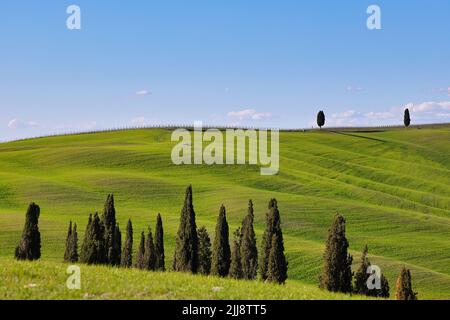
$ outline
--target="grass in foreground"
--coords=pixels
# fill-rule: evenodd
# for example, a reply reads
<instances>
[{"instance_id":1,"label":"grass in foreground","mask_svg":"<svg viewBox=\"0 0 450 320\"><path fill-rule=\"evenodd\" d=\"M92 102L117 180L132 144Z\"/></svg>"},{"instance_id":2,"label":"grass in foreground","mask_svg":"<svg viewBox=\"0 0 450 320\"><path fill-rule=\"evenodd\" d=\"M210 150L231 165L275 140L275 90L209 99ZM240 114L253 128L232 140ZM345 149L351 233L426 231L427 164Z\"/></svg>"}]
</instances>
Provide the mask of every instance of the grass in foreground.
<instances>
[{"instance_id":1,"label":"grass in foreground","mask_svg":"<svg viewBox=\"0 0 450 320\"><path fill-rule=\"evenodd\" d=\"M311 285L307 285L297 281L290 281L283 286L255 281L242 281L170 272L151 272L134 269L123 269L100 266L92 266L80 265L81 271L81 290L68 290L65 283L70 275L66 273L68 264L53 262L19 262L12 259L0 258L0 265L1 280L0 285L0 299L14 300L19 299L32 299L36 300L45 299L109 299L120 300L124 299L141 300L151 299L162 300L183 299L202 300L220 300L224 299L255 300L331 300L363 299L366 297L329 293Z\"/></svg>"}]
</instances>

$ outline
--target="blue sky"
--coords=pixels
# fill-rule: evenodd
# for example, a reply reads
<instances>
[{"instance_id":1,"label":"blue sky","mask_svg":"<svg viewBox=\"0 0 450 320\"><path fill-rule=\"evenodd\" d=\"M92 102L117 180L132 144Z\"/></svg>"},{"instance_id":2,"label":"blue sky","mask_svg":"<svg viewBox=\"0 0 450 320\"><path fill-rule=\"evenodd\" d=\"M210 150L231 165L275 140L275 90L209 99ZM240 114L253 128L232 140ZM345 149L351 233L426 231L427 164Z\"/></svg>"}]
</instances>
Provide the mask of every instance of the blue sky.
<instances>
[{"instance_id":1,"label":"blue sky","mask_svg":"<svg viewBox=\"0 0 450 320\"><path fill-rule=\"evenodd\" d=\"M0 5L0 141L51 133L135 125L203 122L213 124L235 124L287 128L312 126L318 110L325 110L328 125L370 125L402 123L402 109L407 105L412 111L413 123L450 122L450 0L380 1L348 0L344 1L252 0L199 0L121 1L53 0L45 1L3 0ZM76 3L81 9L81 30L67 30L66 25L66 7ZM367 7L373 3L381 7L382 30L367 30Z\"/></svg>"}]
</instances>

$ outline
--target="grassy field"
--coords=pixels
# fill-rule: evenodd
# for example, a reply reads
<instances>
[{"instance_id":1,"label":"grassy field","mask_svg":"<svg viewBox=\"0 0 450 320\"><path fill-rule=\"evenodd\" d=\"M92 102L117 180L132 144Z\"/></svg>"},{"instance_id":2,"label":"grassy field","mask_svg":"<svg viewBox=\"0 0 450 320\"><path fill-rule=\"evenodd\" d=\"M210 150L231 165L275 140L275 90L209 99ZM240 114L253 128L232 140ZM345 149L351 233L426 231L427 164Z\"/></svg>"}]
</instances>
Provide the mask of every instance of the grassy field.
<instances>
[{"instance_id":1,"label":"grassy field","mask_svg":"<svg viewBox=\"0 0 450 320\"><path fill-rule=\"evenodd\" d=\"M164 224L167 264L171 263L181 207L186 186L192 183L198 226L205 225L212 235L220 205L225 204L231 231L238 227L246 212L248 199L252 198L255 206L257 237L261 240L267 203L272 196L278 199L289 262L289 280L287 286L277 291L281 298L343 298L316 290L327 230L337 210L346 217L350 249L357 264L362 247L367 243L372 263L379 265L389 280L392 294L400 268L405 265L412 270L413 284L421 299L450 299L450 126L386 130L286 132L280 134L280 172L278 176L261 176L257 166L174 166L170 158L171 150L175 143L170 142L171 131L163 129L146 129L43 138L0 144L0 233L1 297L7 297L10 289L12 297L78 297L78 293L62 292L65 283L57 280L65 277L65 266L61 264L68 221L78 222L81 239L90 212L101 211L107 194L114 193L118 220L123 230L128 218L132 218L136 235L150 225L154 228L157 212L162 214ZM144 274L134 271L103 269L106 274L117 276L118 281L101 281L97 287L95 275L87 276L89 289L98 299L104 292L112 297L134 295L147 298L245 298L242 288L249 284L227 280L230 288L212 294L210 287L225 280L204 278L192 293L182 289L171 292L169 288L190 282L191 276L174 274L167 278L159 274ZM12 262L13 251L20 237L27 205L33 200L41 206L42 262L32 265ZM35 278L41 284L34 290L24 289L25 282ZM265 298L262 284L254 283L255 296ZM157 279L166 290L152 290L152 279ZM122 283L128 275L133 279L128 286Z\"/></svg>"}]
</instances>

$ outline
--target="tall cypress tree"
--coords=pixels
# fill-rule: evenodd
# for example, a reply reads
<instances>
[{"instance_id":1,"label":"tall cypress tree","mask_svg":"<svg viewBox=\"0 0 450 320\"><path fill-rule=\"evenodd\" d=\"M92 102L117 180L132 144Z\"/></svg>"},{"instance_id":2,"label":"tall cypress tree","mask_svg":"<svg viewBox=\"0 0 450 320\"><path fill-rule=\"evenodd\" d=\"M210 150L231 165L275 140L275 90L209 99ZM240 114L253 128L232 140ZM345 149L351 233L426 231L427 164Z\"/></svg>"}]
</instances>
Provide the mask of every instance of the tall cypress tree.
<instances>
[{"instance_id":1,"label":"tall cypress tree","mask_svg":"<svg viewBox=\"0 0 450 320\"><path fill-rule=\"evenodd\" d=\"M145 244L144 261L144 265L145 269L150 270L155 270L156 256L152 233L151 229L149 226L147 236Z\"/></svg>"},{"instance_id":2,"label":"tall cypress tree","mask_svg":"<svg viewBox=\"0 0 450 320\"><path fill-rule=\"evenodd\" d=\"M277 233L273 233L272 242L269 257L267 277L267 281L282 284L284 284L287 278L287 266L288 266L284 252L284 247L283 240Z\"/></svg>"},{"instance_id":3,"label":"tall cypress tree","mask_svg":"<svg viewBox=\"0 0 450 320\"><path fill-rule=\"evenodd\" d=\"M105 227L105 237L107 257L107 263L115 266L120 265L121 246L120 241L120 237L117 232L116 219L116 212L114 202L114 198L113 194L109 194L105 202L103 215L102 216L102 220Z\"/></svg>"},{"instance_id":4,"label":"tall cypress tree","mask_svg":"<svg viewBox=\"0 0 450 320\"><path fill-rule=\"evenodd\" d=\"M368 287L367 286L367 281L370 275L367 271L371 264L367 256L368 252L368 248L366 244L363 250L363 253L362 253L360 265L355 275L354 293L363 295L367 295L369 291Z\"/></svg>"},{"instance_id":5,"label":"tall cypress tree","mask_svg":"<svg viewBox=\"0 0 450 320\"><path fill-rule=\"evenodd\" d=\"M198 248L198 273L205 275L209 275L211 270L211 261L212 257L211 248L211 243L209 235L205 227L198 228L198 234L198 239L199 243Z\"/></svg>"},{"instance_id":6,"label":"tall cypress tree","mask_svg":"<svg viewBox=\"0 0 450 320\"><path fill-rule=\"evenodd\" d=\"M262 246L259 265L260 269L260 276L263 281L267 279L269 259L273 236L275 233L283 244L283 237L281 227L280 213L279 212L276 199L270 199L268 207L269 211L266 215L266 228L263 235L262 242ZM284 247L282 251L284 255Z\"/></svg>"},{"instance_id":7,"label":"tall cypress tree","mask_svg":"<svg viewBox=\"0 0 450 320\"><path fill-rule=\"evenodd\" d=\"M413 291L412 286L412 280L410 270L405 267L403 267L400 274L399 278L397 279L396 288L396 300L417 300L417 293Z\"/></svg>"},{"instance_id":8,"label":"tall cypress tree","mask_svg":"<svg viewBox=\"0 0 450 320\"><path fill-rule=\"evenodd\" d=\"M325 115L323 111L319 111L317 117L317 124L320 128L321 129L325 124Z\"/></svg>"},{"instance_id":9,"label":"tall cypress tree","mask_svg":"<svg viewBox=\"0 0 450 320\"><path fill-rule=\"evenodd\" d=\"M329 232L324 255L324 263L322 276L320 278L320 287L329 291L348 293L352 292L352 278L353 274L351 268L353 257L347 253L349 245L345 233L345 220L343 216L338 213L335 217Z\"/></svg>"},{"instance_id":10,"label":"tall cypress tree","mask_svg":"<svg viewBox=\"0 0 450 320\"><path fill-rule=\"evenodd\" d=\"M234 278L235 279L242 279L243 277L243 273L241 259L241 250L242 234L240 228L239 228L235 231L234 235L233 244L231 254L230 277Z\"/></svg>"},{"instance_id":11,"label":"tall cypress tree","mask_svg":"<svg viewBox=\"0 0 450 320\"><path fill-rule=\"evenodd\" d=\"M64 262L69 262L72 246L71 248L72 232L72 221L70 221L66 239L65 249L64 258Z\"/></svg>"},{"instance_id":12,"label":"tall cypress tree","mask_svg":"<svg viewBox=\"0 0 450 320\"><path fill-rule=\"evenodd\" d=\"M89 235L90 229L92 224L93 216L91 213L89 216L88 223L85 230L84 237L81 249L80 260L82 262L87 261L88 259L87 255L89 250L90 242Z\"/></svg>"},{"instance_id":13,"label":"tall cypress tree","mask_svg":"<svg viewBox=\"0 0 450 320\"><path fill-rule=\"evenodd\" d=\"M145 237L144 232L142 232L139 246L136 258L136 268L140 269L144 269L146 268L145 265L144 257L145 253Z\"/></svg>"},{"instance_id":14,"label":"tall cypress tree","mask_svg":"<svg viewBox=\"0 0 450 320\"><path fill-rule=\"evenodd\" d=\"M127 224L125 244L124 244L122 253L121 258L121 266L125 268L130 268L132 265L132 260L133 240L133 229L131 219L129 219Z\"/></svg>"},{"instance_id":15,"label":"tall cypress tree","mask_svg":"<svg viewBox=\"0 0 450 320\"><path fill-rule=\"evenodd\" d=\"M173 266L175 271L182 271L196 273L198 266L198 242L197 229L195 219L195 213L193 205L192 192L192 186L189 186L186 191L184 204L181 213L180 225L177 233L176 244L176 249L175 249Z\"/></svg>"},{"instance_id":16,"label":"tall cypress tree","mask_svg":"<svg viewBox=\"0 0 450 320\"><path fill-rule=\"evenodd\" d=\"M219 216L217 221L215 237L213 246L212 263L212 274L217 276L226 277L229 273L231 253L229 242L229 229L228 224L226 218L226 208L222 205L220 209Z\"/></svg>"},{"instance_id":17,"label":"tall cypress tree","mask_svg":"<svg viewBox=\"0 0 450 320\"><path fill-rule=\"evenodd\" d=\"M158 212L155 233L155 253L156 255L155 270L164 271L165 269L165 259L163 235L163 225L161 216Z\"/></svg>"},{"instance_id":18,"label":"tall cypress tree","mask_svg":"<svg viewBox=\"0 0 450 320\"><path fill-rule=\"evenodd\" d=\"M242 270L244 279L251 280L255 279L257 274L258 258L257 246L255 233L253 224L254 222L254 213L253 204L252 200L249 200L248 210L248 214L244 219L242 225L242 241L240 250Z\"/></svg>"},{"instance_id":19,"label":"tall cypress tree","mask_svg":"<svg viewBox=\"0 0 450 320\"><path fill-rule=\"evenodd\" d=\"M26 218L21 240L19 244L15 250L15 258L18 260L38 260L41 256L41 238L38 223L40 212L40 208L36 203L31 203L28 208L26 215Z\"/></svg>"},{"instance_id":20,"label":"tall cypress tree","mask_svg":"<svg viewBox=\"0 0 450 320\"><path fill-rule=\"evenodd\" d=\"M81 262L88 264L102 264L107 263L107 258L105 238L105 228L97 213L95 213L94 217L90 216L90 219L82 248L81 257Z\"/></svg>"},{"instance_id":21,"label":"tall cypress tree","mask_svg":"<svg viewBox=\"0 0 450 320\"><path fill-rule=\"evenodd\" d=\"M118 223L117 223L114 229L114 234L113 251L115 252L114 255L114 260L113 265L116 266L120 266L121 260L121 254L122 246L121 233L120 228Z\"/></svg>"},{"instance_id":22,"label":"tall cypress tree","mask_svg":"<svg viewBox=\"0 0 450 320\"><path fill-rule=\"evenodd\" d=\"M79 257L78 252L78 241L77 224L75 223L72 230L70 242L70 252L68 261L72 263L77 262L78 262Z\"/></svg>"},{"instance_id":23,"label":"tall cypress tree","mask_svg":"<svg viewBox=\"0 0 450 320\"><path fill-rule=\"evenodd\" d=\"M406 108L404 112L404 123L405 127L409 127L411 123L410 113L408 108Z\"/></svg>"}]
</instances>

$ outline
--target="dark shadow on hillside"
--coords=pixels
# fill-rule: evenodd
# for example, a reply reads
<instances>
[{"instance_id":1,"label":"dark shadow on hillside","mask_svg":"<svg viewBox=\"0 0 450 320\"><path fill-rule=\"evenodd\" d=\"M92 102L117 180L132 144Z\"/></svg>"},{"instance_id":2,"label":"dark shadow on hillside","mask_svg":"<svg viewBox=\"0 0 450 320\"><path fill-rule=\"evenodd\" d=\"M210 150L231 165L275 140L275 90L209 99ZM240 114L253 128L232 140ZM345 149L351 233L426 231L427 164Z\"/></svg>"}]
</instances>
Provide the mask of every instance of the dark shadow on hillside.
<instances>
[{"instance_id":1,"label":"dark shadow on hillside","mask_svg":"<svg viewBox=\"0 0 450 320\"><path fill-rule=\"evenodd\" d=\"M329 132L342 135L351 136L353 137L366 139L375 141L385 143L388 141L377 138L369 137L355 134L351 133L335 131L329 131Z\"/></svg>"}]
</instances>

